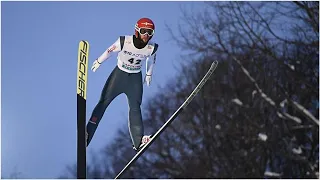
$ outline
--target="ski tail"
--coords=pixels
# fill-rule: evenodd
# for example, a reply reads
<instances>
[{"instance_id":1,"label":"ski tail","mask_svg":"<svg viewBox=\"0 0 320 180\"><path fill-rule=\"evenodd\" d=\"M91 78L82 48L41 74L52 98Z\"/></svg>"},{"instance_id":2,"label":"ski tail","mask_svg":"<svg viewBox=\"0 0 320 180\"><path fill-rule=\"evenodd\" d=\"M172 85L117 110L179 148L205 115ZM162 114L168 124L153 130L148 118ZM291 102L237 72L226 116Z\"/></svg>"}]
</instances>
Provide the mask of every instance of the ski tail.
<instances>
[{"instance_id":1,"label":"ski tail","mask_svg":"<svg viewBox=\"0 0 320 180\"><path fill-rule=\"evenodd\" d=\"M211 65L209 69L202 79L195 88L189 96L185 101L175 112L166 122L152 137L148 143L139 150L139 151L126 165L118 174L115 178L115 179L120 178L123 173L127 170L128 170L131 165L141 156L144 152L153 142L170 124L183 110L194 98L214 72L218 65L218 61L215 60Z\"/></svg>"},{"instance_id":2,"label":"ski tail","mask_svg":"<svg viewBox=\"0 0 320 180\"><path fill-rule=\"evenodd\" d=\"M79 46L78 52L77 75L77 179L86 179L86 140L85 136L86 116L86 101L87 87L88 67L89 47L89 43L86 41L80 41Z\"/></svg>"}]
</instances>

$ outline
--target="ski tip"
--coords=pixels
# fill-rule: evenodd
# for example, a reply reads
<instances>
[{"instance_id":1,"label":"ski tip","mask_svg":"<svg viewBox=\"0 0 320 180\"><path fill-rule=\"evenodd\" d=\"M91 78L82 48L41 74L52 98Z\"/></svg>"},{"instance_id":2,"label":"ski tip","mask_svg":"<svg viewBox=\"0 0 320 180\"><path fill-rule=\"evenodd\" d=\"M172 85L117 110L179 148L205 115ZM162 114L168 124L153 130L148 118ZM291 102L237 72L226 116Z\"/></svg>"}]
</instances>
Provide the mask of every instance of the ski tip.
<instances>
[{"instance_id":1,"label":"ski tip","mask_svg":"<svg viewBox=\"0 0 320 180\"><path fill-rule=\"evenodd\" d=\"M81 40L80 43L83 43L88 44L88 41L86 40Z\"/></svg>"},{"instance_id":2,"label":"ski tip","mask_svg":"<svg viewBox=\"0 0 320 180\"><path fill-rule=\"evenodd\" d=\"M211 68L213 68L217 66L218 65L218 61L216 60L215 59L211 65Z\"/></svg>"}]
</instances>

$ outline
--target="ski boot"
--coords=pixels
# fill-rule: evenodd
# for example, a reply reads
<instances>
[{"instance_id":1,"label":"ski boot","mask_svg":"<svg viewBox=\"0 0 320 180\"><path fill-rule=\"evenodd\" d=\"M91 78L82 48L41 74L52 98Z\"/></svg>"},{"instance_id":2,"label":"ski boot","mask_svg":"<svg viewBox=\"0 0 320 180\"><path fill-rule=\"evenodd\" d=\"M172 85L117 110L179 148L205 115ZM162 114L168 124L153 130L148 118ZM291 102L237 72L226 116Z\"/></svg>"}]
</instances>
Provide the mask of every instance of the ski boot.
<instances>
[{"instance_id":1,"label":"ski boot","mask_svg":"<svg viewBox=\"0 0 320 180\"><path fill-rule=\"evenodd\" d=\"M138 149L135 148L133 144L133 149L137 152L151 140L152 135L148 135L147 137L146 135L142 137L141 143Z\"/></svg>"}]
</instances>

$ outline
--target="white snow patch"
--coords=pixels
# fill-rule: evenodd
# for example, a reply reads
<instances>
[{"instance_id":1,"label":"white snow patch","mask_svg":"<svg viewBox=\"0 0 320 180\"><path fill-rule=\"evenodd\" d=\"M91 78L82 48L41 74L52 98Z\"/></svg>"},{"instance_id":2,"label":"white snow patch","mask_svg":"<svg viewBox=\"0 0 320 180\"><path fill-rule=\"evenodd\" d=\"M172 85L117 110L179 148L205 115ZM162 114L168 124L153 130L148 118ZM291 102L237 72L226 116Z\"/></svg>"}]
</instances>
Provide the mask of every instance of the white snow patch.
<instances>
[{"instance_id":1,"label":"white snow patch","mask_svg":"<svg viewBox=\"0 0 320 180\"><path fill-rule=\"evenodd\" d=\"M221 128L221 127L218 123L215 127L215 128L220 130Z\"/></svg>"},{"instance_id":2,"label":"white snow patch","mask_svg":"<svg viewBox=\"0 0 320 180\"><path fill-rule=\"evenodd\" d=\"M247 156L248 154L247 150L246 152L245 150L243 153L244 156Z\"/></svg>"},{"instance_id":3,"label":"white snow patch","mask_svg":"<svg viewBox=\"0 0 320 180\"><path fill-rule=\"evenodd\" d=\"M290 69L295 70L295 66L293 65L287 64Z\"/></svg>"},{"instance_id":4,"label":"white snow patch","mask_svg":"<svg viewBox=\"0 0 320 180\"><path fill-rule=\"evenodd\" d=\"M257 92L255 89L252 93L252 99L254 97Z\"/></svg>"},{"instance_id":5,"label":"white snow patch","mask_svg":"<svg viewBox=\"0 0 320 180\"><path fill-rule=\"evenodd\" d=\"M301 154L302 153L302 149L300 147L298 148L294 148L292 149L293 153L297 154Z\"/></svg>"},{"instance_id":6,"label":"white snow patch","mask_svg":"<svg viewBox=\"0 0 320 180\"><path fill-rule=\"evenodd\" d=\"M281 113L277 112L277 114L280 118L285 119L285 118Z\"/></svg>"},{"instance_id":7,"label":"white snow patch","mask_svg":"<svg viewBox=\"0 0 320 180\"><path fill-rule=\"evenodd\" d=\"M233 102L241 106L244 104L237 98L233 99L232 98L232 102Z\"/></svg>"},{"instance_id":8,"label":"white snow patch","mask_svg":"<svg viewBox=\"0 0 320 180\"><path fill-rule=\"evenodd\" d=\"M265 141L266 141L268 137L267 136L267 135L263 133L259 133L258 136L260 140Z\"/></svg>"},{"instance_id":9,"label":"white snow patch","mask_svg":"<svg viewBox=\"0 0 320 180\"><path fill-rule=\"evenodd\" d=\"M287 99L283 100L280 104L280 105L283 109L286 102L287 104Z\"/></svg>"},{"instance_id":10,"label":"white snow patch","mask_svg":"<svg viewBox=\"0 0 320 180\"><path fill-rule=\"evenodd\" d=\"M281 175L281 174L273 172L266 171L264 174L266 176L276 177L280 177Z\"/></svg>"}]
</instances>

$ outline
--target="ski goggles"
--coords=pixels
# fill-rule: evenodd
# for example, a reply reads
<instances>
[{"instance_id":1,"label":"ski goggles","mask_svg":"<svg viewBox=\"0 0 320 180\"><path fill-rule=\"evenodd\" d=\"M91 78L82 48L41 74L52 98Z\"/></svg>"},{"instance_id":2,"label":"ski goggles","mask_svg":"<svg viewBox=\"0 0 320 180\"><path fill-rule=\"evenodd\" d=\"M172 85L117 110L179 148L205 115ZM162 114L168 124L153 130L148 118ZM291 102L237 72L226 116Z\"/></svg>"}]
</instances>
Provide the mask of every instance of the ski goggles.
<instances>
[{"instance_id":1,"label":"ski goggles","mask_svg":"<svg viewBox=\"0 0 320 180\"><path fill-rule=\"evenodd\" d=\"M145 28L137 28L138 32L142 35L149 34L147 35L152 36L154 34L154 30L153 29Z\"/></svg>"}]
</instances>

